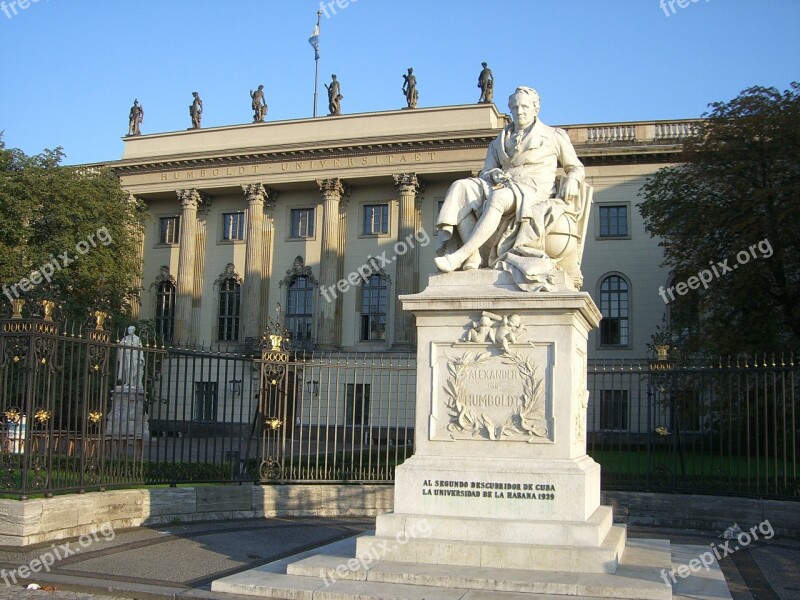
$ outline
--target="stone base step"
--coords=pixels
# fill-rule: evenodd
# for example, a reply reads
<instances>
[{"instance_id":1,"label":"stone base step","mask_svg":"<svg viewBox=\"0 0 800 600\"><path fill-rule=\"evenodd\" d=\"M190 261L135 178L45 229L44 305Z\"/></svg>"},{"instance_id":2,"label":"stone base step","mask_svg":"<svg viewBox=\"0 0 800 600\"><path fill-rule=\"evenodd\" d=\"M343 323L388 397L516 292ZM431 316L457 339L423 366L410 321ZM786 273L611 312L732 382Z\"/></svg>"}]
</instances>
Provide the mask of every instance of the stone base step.
<instances>
[{"instance_id":1,"label":"stone base step","mask_svg":"<svg viewBox=\"0 0 800 600\"><path fill-rule=\"evenodd\" d=\"M658 576L659 571L652 569L660 565L668 569L670 562L669 541L652 543L647 545L634 545L630 551L630 564L622 564L614 575L602 573L573 573L558 571L534 571L523 569L480 567L463 568L458 566L385 561L368 564L357 559L325 555L317 555L289 565L287 571L289 575L315 577L332 584L338 580L366 581L384 584L412 584L416 586L517 593L604 597L635 598L670 599L671 590ZM653 580L654 571L657 581Z\"/></svg>"},{"instance_id":2,"label":"stone base step","mask_svg":"<svg viewBox=\"0 0 800 600\"><path fill-rule=\"evenodd\" d=\"M387 600L396 599L421 600L426 599L457 600L518 600L547 599L610 598L668 600L672 599L672 588L662 580L662 569L669 570L671 564L669 540L630 540L616 574L594 573L573 573L480 567L465 567L399 562L383 560L364 565L341 545L326 549L338 554L309 555L304 559L293 562L286 560L215 581L211 591L273 598L300 600Z\"/></svg>"},{"instance_id":3,"label":"stone base step","mask_svg":"<svg viewBox=\"0 0 800 600\"><path fill-rule=\"evenodd\" d=\"M422 538L415 539L377 536L362 536L357 539L356 556L407 563L417 563L422 559L433 565L450 565L462 567L490 567L494 568L557 571L580 573L615 573L625 547L626 535L626 526L614 525L598 548L577 545L559 546L535 546L530 544Z\"/></svg>"},{"instance_id":4,"label":"stone base step","mask_svg":"<svg viewBox=\"0 0 800 600\"><path fill-rule=\"evenodd\" d=\"M376 536L381 537L390 537L398 539L407 539L429 537L442 540L479 541L498 539L505 543L552 546L576 546L600 547L613 524L613 512L611 507L601 505L588 520L579 522L537 520L468 518L426 515L405 514L392 512L379 515L376 520Z\"/></svg>"}]
</instances>

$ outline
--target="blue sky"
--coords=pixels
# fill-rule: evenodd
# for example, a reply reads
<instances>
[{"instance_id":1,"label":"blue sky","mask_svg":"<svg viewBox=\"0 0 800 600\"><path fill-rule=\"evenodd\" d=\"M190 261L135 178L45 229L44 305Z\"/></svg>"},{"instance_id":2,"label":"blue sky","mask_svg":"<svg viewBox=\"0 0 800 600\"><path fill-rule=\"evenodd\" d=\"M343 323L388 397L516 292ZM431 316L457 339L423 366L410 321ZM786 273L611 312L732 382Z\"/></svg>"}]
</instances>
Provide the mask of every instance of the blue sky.
<instances>
[{"instance_id":1,"label":"blue sky","mask_svg":"<svg viewBox=\"0 0 800 600\"><path fill-rule=\"evenodd\" d=\"M478 98L477 78L482 60L488 62L496 81L495 100L503 111L507 95L518 85L532 85L542 94L542 121L557 124L698 117L712 101L731 99L751 84L786 88L798 78L800 2L796 0L681 0L663 9L656 0L343 0L322 16L319 115L328 113L323 84L336 72L342 84L342 112L351 113L402 108L402 74L414 66L422 107L475 103ZM269 108L268 121L311 117L314 81L313 50L308 42L321 2L315 0L33 0L24 8L0 3L0 125L6 144L30 154L62 145L70 164L120 159L130 106L137 97L145 109L142 133L182 130L190 125L188 110L192 91L199 91L204 103L203 127L251 122L249 90L264 84Z\"/></svg>"}]
</instances>

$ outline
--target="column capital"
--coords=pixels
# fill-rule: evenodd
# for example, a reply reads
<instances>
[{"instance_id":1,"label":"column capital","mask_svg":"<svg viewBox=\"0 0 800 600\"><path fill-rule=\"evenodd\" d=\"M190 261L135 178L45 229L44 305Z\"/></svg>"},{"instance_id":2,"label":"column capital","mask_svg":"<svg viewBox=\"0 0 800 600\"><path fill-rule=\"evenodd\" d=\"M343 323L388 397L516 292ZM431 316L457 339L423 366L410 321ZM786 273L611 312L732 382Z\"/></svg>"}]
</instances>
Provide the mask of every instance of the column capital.
<instances>
[{"instance_id":1,"label":"column capital","mask_svg":"<svg viewBox=\"0 0 800 600\"><path fill-rule=\"evenodd\" d=\"M349 195L350 191L349 186L339 178L329 178L327 179L317 180L320 191L324 199L329 200L341 200L343 196Z\"/></svg>"},{"instance_id":2,"label":"column capital","mask_svg":"<svg viewBox=\"0 0 800 600\"><path fill-rule=\"evenodd\" d=\"M251 203L265 203L265 202L274 204L274 202L277 198L278 192L260 183L250 184L242 185L241 187L246 199Z\"/></svg>"},{"instance_id":3,"label":"column capital","mask_svg":"<svg viewBox=\"0 0 800 600\"><path fill-rule=\"evenodd\" d=\"M246 199L250 203L263 204L267 196L267 192L264 186L261 183L245 184L241 186Z\"/></svg>"},{"instance_id":4,"label":"column capital","mask_svg":"<svg viewBox=\"0 0 800 600\"><path fill-rule=\"evenodd\" d=\"M424 191L427 185L425 181L415 173L409 173L393 174L394 184L400 194L413 194L415 195Z\"/></svg>"},{"instance_id":5,"label":"column capital","mask_svg":"<svg viewBox=\"0 0 800 600\"><path fill-rule=\"evenodd\" d=\"M197 209L201 201L201 196L198 190L191 188L193 189L185 189L176 191L182 209Z\"/></svg>"}]
</instances>

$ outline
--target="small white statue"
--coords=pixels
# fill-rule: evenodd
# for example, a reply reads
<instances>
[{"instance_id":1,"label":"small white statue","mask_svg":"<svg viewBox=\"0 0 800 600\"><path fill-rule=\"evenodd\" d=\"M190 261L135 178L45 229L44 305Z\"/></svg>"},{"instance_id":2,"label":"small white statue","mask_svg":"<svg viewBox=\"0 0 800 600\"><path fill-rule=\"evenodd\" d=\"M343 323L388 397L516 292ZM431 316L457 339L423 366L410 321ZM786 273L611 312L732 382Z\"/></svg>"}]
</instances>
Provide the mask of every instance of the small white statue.
<instances>
[{"instance_id":1,"label":"small white statue","mask_svg":"<svg viewBox=\"0 0 800 600\"><path fill-rule=\"evenodd\" d=\"M117 380L120 381L123 388L134 389L138 391L143 391L142 377L143 377L145 361L144 354L141 348L140 338L135 334L135 326L129 326L127 330L127 334L120 342L120 346L117 359Z\"/></svg>"}]
</instances>

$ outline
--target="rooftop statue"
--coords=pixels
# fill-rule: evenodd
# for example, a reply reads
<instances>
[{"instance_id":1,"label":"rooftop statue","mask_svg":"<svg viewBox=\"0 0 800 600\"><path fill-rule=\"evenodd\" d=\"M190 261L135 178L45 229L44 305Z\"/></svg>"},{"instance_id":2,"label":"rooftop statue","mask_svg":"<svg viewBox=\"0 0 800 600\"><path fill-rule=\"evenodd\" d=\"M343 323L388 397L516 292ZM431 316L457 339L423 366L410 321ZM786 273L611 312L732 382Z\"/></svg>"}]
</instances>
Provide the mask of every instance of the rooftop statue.
<instances>
[{"instance_id":1,"label":"rooftop statue","mask_svg":"<svg viewBox=\"0 0 800 600\"><path fill-rule=\"evenodd\" d=\"M130 110L129 117L129 125L128 136L136 136L141 135L140 125L143 120L143 107L138 103L138 99L135 99L133 105Z\"/></svg>"},{"instance_id":2,"label":"rooftop statue","mask_svg":"<svg viewBox=\"0 0 800 600\"><path fill-rule=\"evenodd\" d=\"M508 100L512 120L489 146L484 166L479 176L456 181L449 189L437 219L438 243L436 266L442 272L483 268L496 268L509 272L521 289L528 291L552 291L556 289L555 274L563 270L578 289L582 283L580 264L591 199L591 186L584 185L585 173L566 132L546 125L538 119L540 104L538 93L530 87L518 87ZM556 173L559 162L567 175L559 180Z\"/></svg>"},{"instance_id":3,"label":"rooftop statue","mask_svg":"<svg viewBox=\"0 0 800 600\"><path fill-rule=\"evenodd\" d=\"M409 68L406 76L403 74L404 82L402 89L405 95L407 103L407 108L413 109L417 107L418 97L418 93L416 81L416 78L413 74L413 68Z\"/></svg>"},{"instance_id":4,"label":"rooftop statue","mask_svg":"<svg viewBox=\"0 0 800 600\"><path fill-rule=\"evenodd\" d=\"M337 79L337 75L333 74L331 83L330 85L324 84L328 91L329 105L329 115L337 115L341 114L341 100L343 97L340 92L340 83Z\"/></svg>"},{"instance_id":5,"label":"rooftop statue","mask_svg":"<svg viewBox=\"0 0 800 600\"><path fill-rule=\"evenodd\" d=\"M203 108L203 103L199 96L199 92L192 92L193 99L193 103L190 105L189 110L192 122L192 128L201 128L201 123Z\"/></svg>"},{"instance_id":6,"label":"rooftop statue","mask_svg":"<svg viewBox=\"0 0 800 600\"><path fill-rule=\"evenodd\" d=\"M265 95L263 91L264 85L259 85L256 91L250 90L251 106L254 112L253 122L263 122L267 114L268 107L265 99Z\"/></svg>"},{"instance_id":7,"label":"rooftop statue","mask_svg":"<svg viewBox=\"0 0 800 600\"><path fill-rule=\"evenodd\" d=\"M483 68L479 75L478 86L481 90L481 94L478 103L484 103L491 104L493 101L493 92L494 84L492 71L488 67L487 63L483 61L482 66Z\"/></svg>"}]
</instances>

